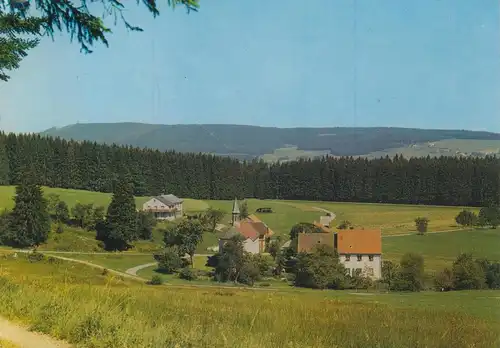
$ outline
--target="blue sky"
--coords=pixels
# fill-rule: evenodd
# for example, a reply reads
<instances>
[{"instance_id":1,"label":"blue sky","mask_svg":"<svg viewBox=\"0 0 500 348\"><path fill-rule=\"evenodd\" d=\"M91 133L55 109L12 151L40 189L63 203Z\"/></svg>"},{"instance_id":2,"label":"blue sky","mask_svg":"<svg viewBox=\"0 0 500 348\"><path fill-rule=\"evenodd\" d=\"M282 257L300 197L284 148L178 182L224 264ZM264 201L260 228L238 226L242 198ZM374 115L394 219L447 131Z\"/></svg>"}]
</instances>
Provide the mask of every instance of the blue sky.
<instances>
[{"instance_id":1,"label":"blue sky","mask_svg":"<svg viewBox=\"0 0 500 348\"><path fill-rule=\"evenodd\" d=\"M153 19L145 9L131 1L127 16L133 24L141 25L145 31L128 33L122 26L113 28L109 49L99 44L92 55L81 54L77 43L71 44L67 35L57 36L54 42L47 38L27 57L8 83L0 83L0 128L11 131L33 131L80 122L108 122L131 121L172 124L183 123L230 123L285 127L304 126L390 126L500 131L500 10L498 0L421 0L417 1L377 0L354 0L267 1L201 0L201 11L187 15L183 8L172 9L164 8L160 17Z\"/></svg>"}]
</instances>

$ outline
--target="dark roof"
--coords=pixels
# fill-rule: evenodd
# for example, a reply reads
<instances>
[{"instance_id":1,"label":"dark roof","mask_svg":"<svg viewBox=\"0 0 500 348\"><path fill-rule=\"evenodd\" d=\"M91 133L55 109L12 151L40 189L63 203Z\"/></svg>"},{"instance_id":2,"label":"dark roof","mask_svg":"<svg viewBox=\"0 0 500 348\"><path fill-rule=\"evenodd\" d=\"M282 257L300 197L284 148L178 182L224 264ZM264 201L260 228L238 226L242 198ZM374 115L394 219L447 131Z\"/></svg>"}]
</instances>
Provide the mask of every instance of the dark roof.
<instances>
[{"instance_id":1,"label":"dark roof","mask_svg":"<svg viewBox=\"0 0 500 348\"><path fill-rule=\"evenodd\" d=\"M169 205L178 204L183 202L183 200L179 198L172 194L167 194L169 195L164 195L156 196L155 198L164 204Z\"/></svg>"},{"instance_id":2,"label":"dark roof","mask_svg":"<svg viewBox=\"0 0 500 348\"><path fill-rule=\"evenodd\" d=\"M298 252L311 252L318 245L327 245L334 248L334 233L299 233L298 238Z\"/></svg>"}]
</instances>

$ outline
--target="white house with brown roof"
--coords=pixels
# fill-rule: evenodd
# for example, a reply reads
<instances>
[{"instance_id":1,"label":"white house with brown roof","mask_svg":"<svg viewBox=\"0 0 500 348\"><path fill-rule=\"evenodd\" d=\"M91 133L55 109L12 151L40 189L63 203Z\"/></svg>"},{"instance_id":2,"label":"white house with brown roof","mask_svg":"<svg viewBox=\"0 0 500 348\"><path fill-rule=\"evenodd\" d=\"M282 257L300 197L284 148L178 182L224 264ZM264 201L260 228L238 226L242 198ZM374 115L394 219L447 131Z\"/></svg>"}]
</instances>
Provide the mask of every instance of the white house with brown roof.
<instances>
[{"instance_id":1,"label":"white house with brown roof","mask_svg":"<svg viewBox=\"0 0 500 348\"><path fill-rule=\"evenodd\" d=\"M244 250L253 254L261 253L265 251L266 243L266 238L270 237L274 232L263 222L254 215L251 215L244 219L241 219L239 207L237 199L235 199L233 203L232 216L232 227L227 231L219 236L219 250L221 250L225 243L234 236L239 235L244 238L243 245Z\"/></svg>"},{"instance_id":2,"label":"white house with brown roof","mask_svg":"<svg viewBox=\"0 0 500 348\"><path fill-rule=\"evenodd\" d=\"M351 275L353 275L357 272L374 279L380 279L382 271L382 254L381 229L371 230L353 230L349 229L347 230L339 230L337 233L337 249L340 259Z\"/></svg>"},{"instance_id":3,"label":"white house with brown roof","mask_svg":"<svg viewBox=\"0 0 500 348\"><path fill-rule=\"evenodd\" d=\"M173 220L179 217L183 217L183 200L179 198L172 194L165 195L161 195L153 197L149 200L143 204L143 211L147 211L152 212L155 218L161 220Z\"/></svg>"}]
</instances>

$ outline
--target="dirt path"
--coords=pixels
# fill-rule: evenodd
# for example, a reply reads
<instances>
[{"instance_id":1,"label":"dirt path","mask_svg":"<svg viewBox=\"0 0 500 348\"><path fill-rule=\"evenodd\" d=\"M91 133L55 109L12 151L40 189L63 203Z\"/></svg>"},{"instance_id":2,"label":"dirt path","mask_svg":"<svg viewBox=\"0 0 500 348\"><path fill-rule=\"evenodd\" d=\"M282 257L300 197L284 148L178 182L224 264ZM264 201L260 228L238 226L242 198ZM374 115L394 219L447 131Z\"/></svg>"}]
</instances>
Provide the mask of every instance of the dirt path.
<instances>
[{"instance_id":1,"label":"dirt path","mask_svg":"<svg viewBox=\"0 0 500 348\"><path fill-rule=\"evenodd\" d=\"M124 272L126 273L133 276L137 276L137 272L140 270L157 265L157 262L153 263L150 263L139 265L128 269Z\"/></svg>"},{"instance_id":2,"label":"dirt path","mask_svg":"<svg viewBox=\"0 0 500 348\"><path fill-rule=\"evenodd\" d=\"M29 331L27 328L21 326L8 321L0 317L0 337L9 341L23 348L70 348L73 346L65 342L54 339L46 335Z\"/></svg>"}]
</instances>

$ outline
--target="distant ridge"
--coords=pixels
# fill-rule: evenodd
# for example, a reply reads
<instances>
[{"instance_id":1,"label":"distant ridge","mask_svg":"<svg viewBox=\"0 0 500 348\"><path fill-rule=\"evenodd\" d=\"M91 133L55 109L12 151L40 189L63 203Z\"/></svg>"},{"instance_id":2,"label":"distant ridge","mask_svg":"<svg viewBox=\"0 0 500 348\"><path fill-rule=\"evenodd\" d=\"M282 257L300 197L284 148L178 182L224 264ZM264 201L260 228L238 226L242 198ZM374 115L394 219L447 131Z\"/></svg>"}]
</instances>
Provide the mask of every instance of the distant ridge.
<instances>
[{"instance_id":1,"label":"distant ridge","mask_svg":"<svg viewBox=\"0 0 500 348\"><path fill-rule=\"evenodd\" d=\"M500 134L482 131L426 129L387 127L350 127L286 128L223 124L187 124L170 125L123 122L121 123L79 123L59 128L53 127L39 134L69 139L94 141L100 143L127 145L185 152L203 152L231 156L242 159L263 158L269 161L285 161L303 157L308 158L320 156L327 154L335 156L364 156L368 157L390 155L401 153L406 156L432 156L449 155L480 156L500 154Z\"/></svg>"}]
</instances>

